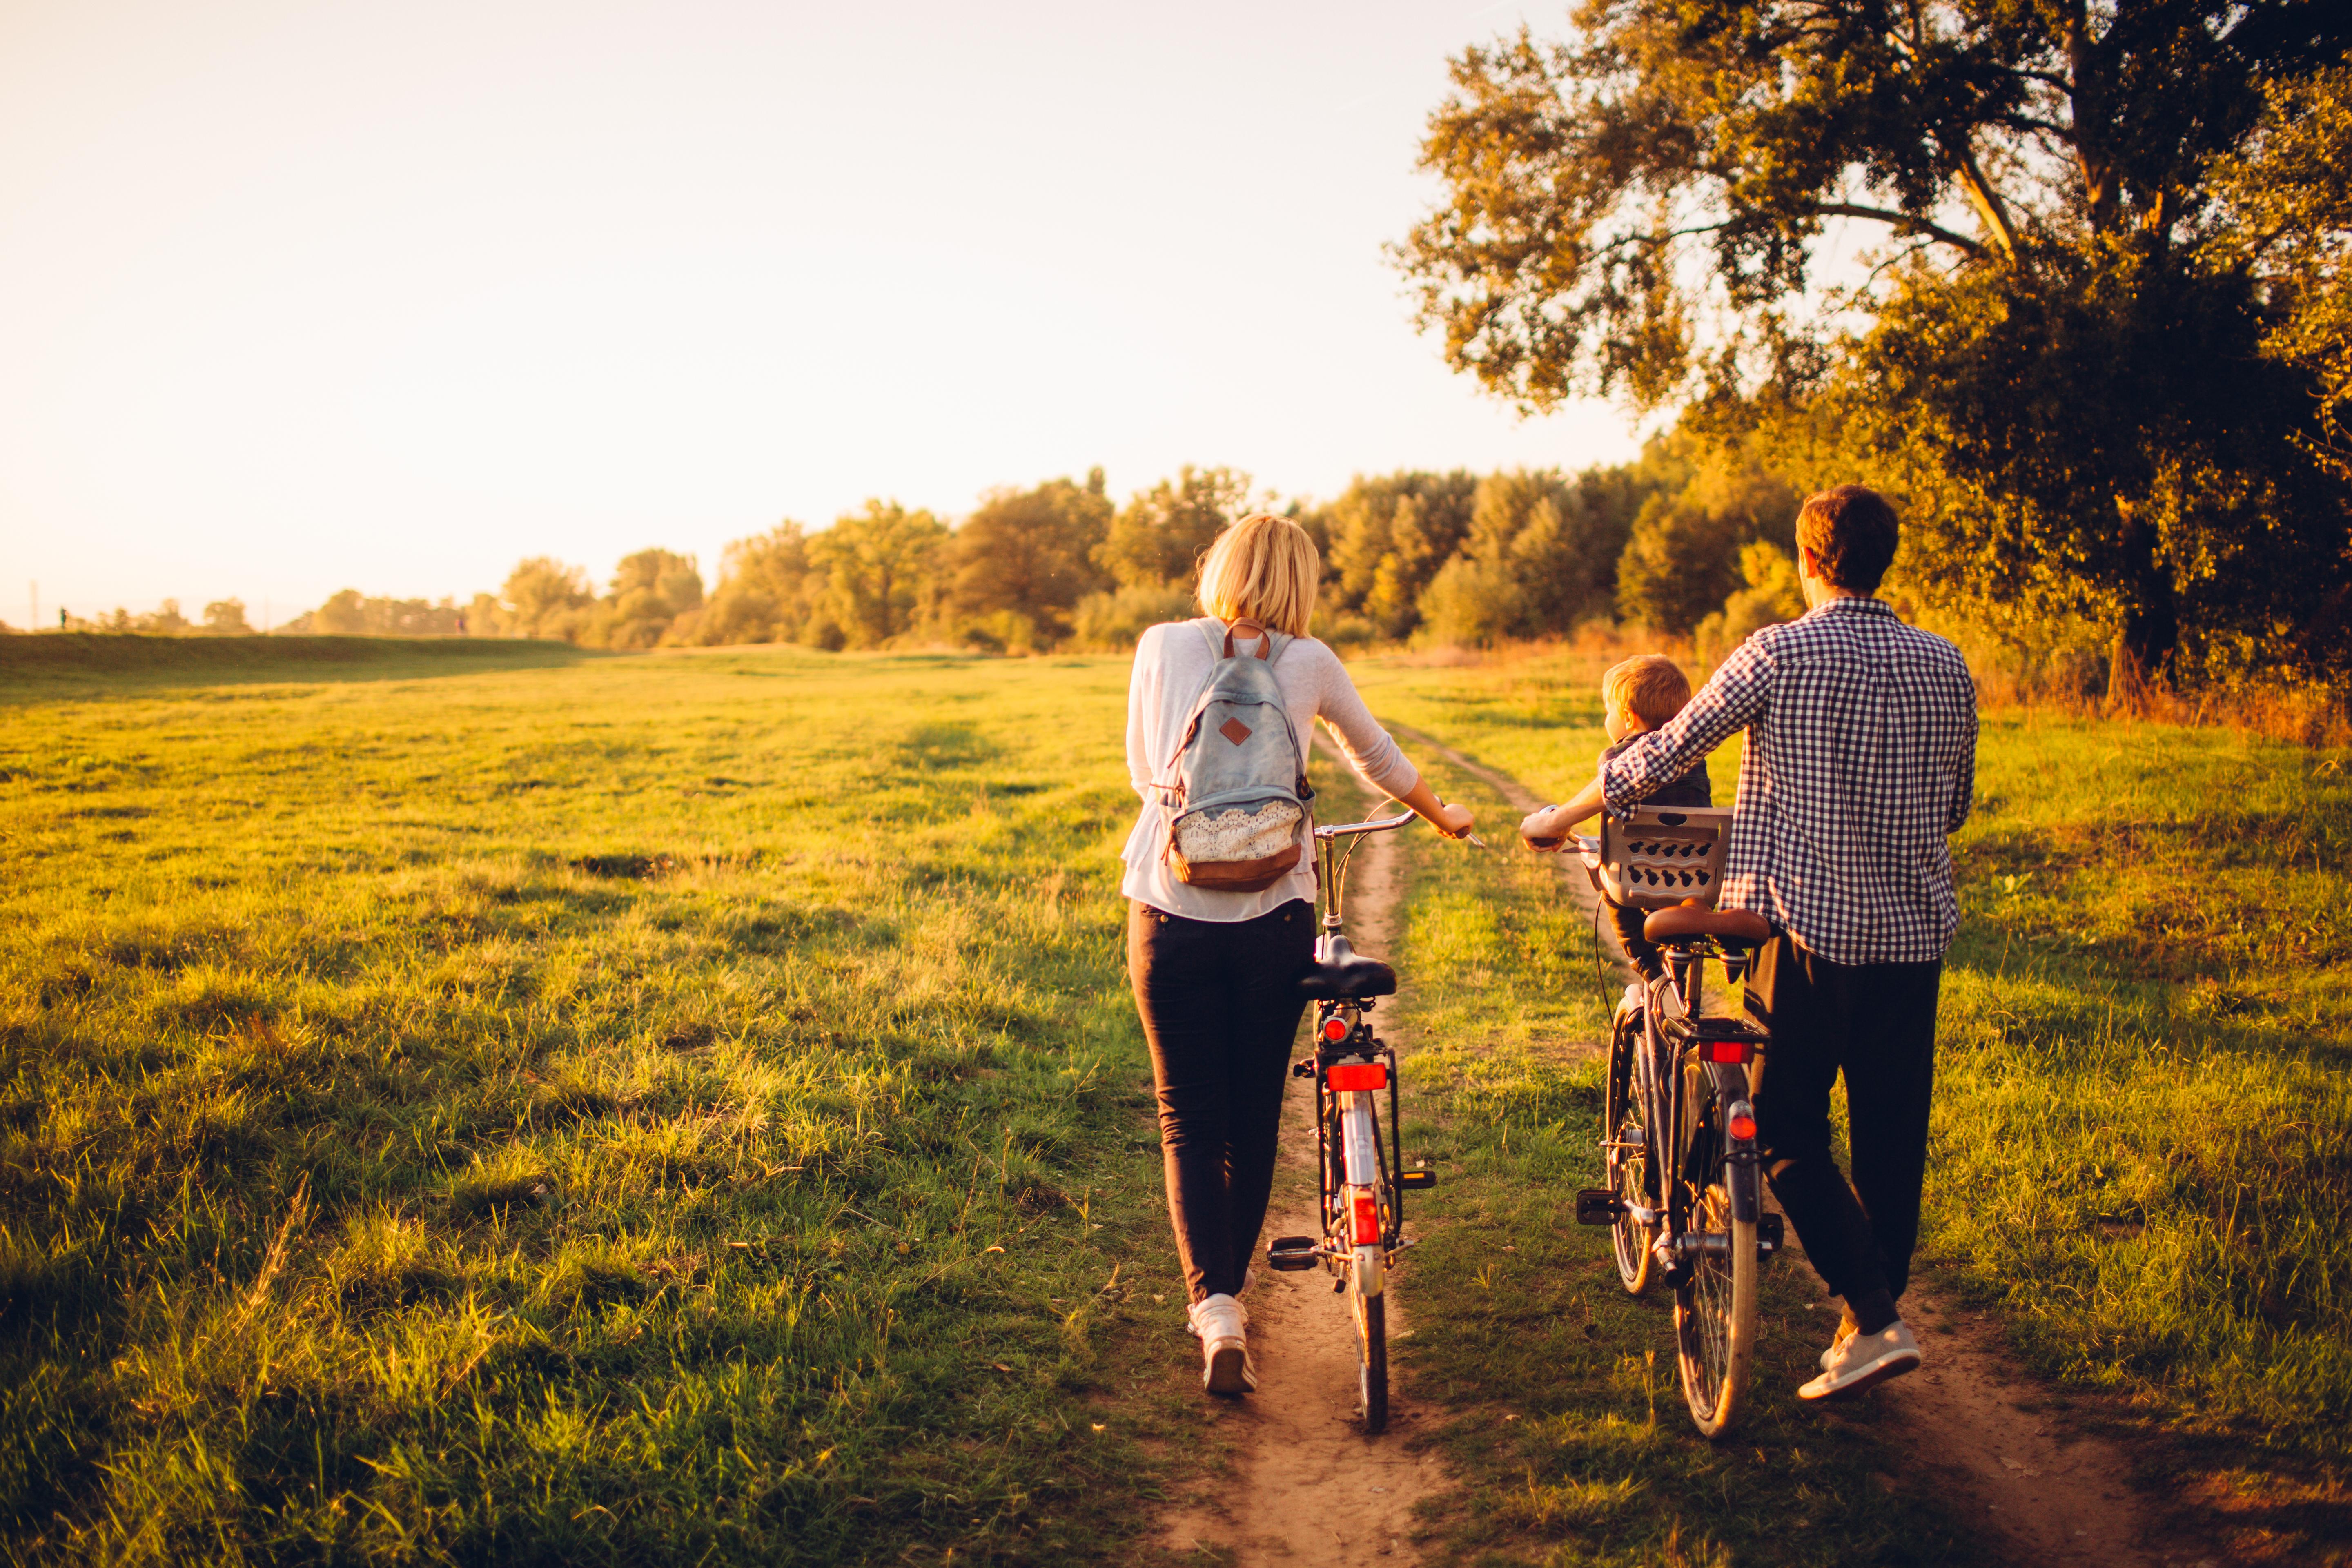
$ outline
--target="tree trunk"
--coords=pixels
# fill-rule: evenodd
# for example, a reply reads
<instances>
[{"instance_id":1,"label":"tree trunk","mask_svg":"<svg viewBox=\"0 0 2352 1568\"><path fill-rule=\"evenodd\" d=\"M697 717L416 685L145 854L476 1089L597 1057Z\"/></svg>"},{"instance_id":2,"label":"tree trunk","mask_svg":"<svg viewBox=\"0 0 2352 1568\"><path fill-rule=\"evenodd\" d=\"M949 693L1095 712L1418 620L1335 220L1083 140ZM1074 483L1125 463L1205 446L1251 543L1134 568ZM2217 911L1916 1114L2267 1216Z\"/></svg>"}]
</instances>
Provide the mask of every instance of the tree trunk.
<instances>
[{"instance_id":1,"label":"tree trunk","mask_svg":"<svg viewBox=\"0 0 2352 1568\"><path fill-rule=\"evenodd\" d=\"M2108 694L2110 705L2120 711L2136 713L2145 710L2150 690L2168 683L2179 640L2178 611L2173 583L2157 557L2157 532L2133 503L2119 500L2116 505L2122 521L2126 608L2111 654Z\"/></svg>"}]
</instances>

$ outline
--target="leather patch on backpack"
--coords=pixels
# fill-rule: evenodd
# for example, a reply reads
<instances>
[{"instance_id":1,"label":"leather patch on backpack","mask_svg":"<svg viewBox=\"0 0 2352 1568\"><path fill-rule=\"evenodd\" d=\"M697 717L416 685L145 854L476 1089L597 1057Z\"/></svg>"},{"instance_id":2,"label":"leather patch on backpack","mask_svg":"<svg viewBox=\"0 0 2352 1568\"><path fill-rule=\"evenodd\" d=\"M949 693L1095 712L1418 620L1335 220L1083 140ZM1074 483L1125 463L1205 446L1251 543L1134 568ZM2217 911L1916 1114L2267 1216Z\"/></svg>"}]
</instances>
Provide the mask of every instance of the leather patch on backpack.
<instances>
[{"instance_id":1,"label":"leather patch on backpack","mask_svg":"<svg viewBox=\"0 0 2352 1568\"><path fill-rule=\"evenodd\" d=\"M1239 746L1255 732L1237 718L1232 718L1219 727L1219 732L1235 746Z\"/></svg>"}]
</instances>

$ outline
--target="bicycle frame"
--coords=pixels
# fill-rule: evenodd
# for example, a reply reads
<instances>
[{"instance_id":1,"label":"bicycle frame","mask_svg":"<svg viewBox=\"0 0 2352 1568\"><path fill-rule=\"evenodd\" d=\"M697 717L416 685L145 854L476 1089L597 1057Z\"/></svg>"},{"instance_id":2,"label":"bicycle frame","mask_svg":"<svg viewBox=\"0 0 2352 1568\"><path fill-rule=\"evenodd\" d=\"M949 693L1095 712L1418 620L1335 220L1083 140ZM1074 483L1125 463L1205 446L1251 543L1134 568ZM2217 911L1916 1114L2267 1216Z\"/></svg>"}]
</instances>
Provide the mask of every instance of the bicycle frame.
<instances>
[{"instance_id":1,"label":"bicycle frame","mask_svg":"<svg viewBox=\"0 0 2352 1568\"><path fill-rule=\"evenodd\" d=\"M1752 1129L1755 1068L1769 1049L1769 1036L1743 1020L1703 1016L1705 959L1719 956L1732 983L1743 980L1749 955L1710 943L1679 943L1665 949L1670 973L1649 984L1638 1087L1647 1126L1673 1130L1672 1158L1664 1168L1685 1177L1701 1173L1687 1170L1696 1133L1694 1067L1700 1069L1734 1120L1745 1119ZM1722 1153L1725 1186L1735 1221L1754 1222L1761 1216L1759 1157L1752 1134L1729 1138ZM1707 1248L1708 1233L1674 1234L1664 1226L1654 1250L1669 1273L1685 1258ZM1667 1215L1636 1215L1652 1224Z\"/></svg>"},{"instance_id":2,"label":"bicycle frame","mask_svg":"<svg viewBox=\"0 0 2352 1568\"><path fill-rule=\"evenodd\" d=\"M1368 1295L1377 1295L1382 1287L1387 1255L1408 1246L1402 1237L1403 1177L1396 1059L1393 1049L1379 1041L1364 1016L1375 1005L1370 997L1320 1001L1316 1009L1316 1050L1312 1068L1317 1096L1318 1170L1322 1173L1326 1213L1338 1196L1351 1216L1350 1237ZM1316 829L1319 891L1325 907L1319 921L1318 958L1327 954L1330 940L1344 932L1344 879L1347 861L1360 836L1397 828L1413 819L1410 811L1395 816ZM1377 1089L1332 1089L1333 1068L1378 1068L1389 1098L1389 1140L1384 1152L1372 1128L1378 1121ZM1335 1099L1345 1131L1339 1163L1343 1193L1334 1194L1328 1130ZM1335 1017L1344 1024L1346 1032L1335 1040L1326 1030ZM1359 1205L1369 1204L1376 1224L1366 1226ZM1336 1268L1340 1261L1327 1246L1323 1256Z\"/></svg>"},{"instance_id":3,"label":"bicycle frame","mask_svg":"<svg viewBox=\"0 0 2352 1568\"><path fill-rule=\"evenodd\" d=\"M1315 829L1321 907L1316 961L1330 991L1316 990L1314 1054L1294 1065L1293 1073L1315 1079L1319 1236L1276 1238L1268 1247L1268 1265L1287 1271L1322 1266L1334 1276L1334 1290L1348 1293L1358 1336L1360 1388L1366 1430L1375 1434L1385 1427L1388 1401L1384 1287L1391 1260L1411 1243L1402 1235L1402 1192L1435 1184L1434 1173L1403 1171L1396 1052L1375 1035L1367 1016L1396 983L1385 965L1358 959L1344 939L1343 879L1354 840L1365 834L1393 829L1412 819L1410 812L1396 816ZM1389 1135L1384 1148L1379 1131L1379 1097L1384 1089L1389 1104ZM1361 980L1362 990L1351 994L1341 988Z\"/></svg>"}]
</instances>

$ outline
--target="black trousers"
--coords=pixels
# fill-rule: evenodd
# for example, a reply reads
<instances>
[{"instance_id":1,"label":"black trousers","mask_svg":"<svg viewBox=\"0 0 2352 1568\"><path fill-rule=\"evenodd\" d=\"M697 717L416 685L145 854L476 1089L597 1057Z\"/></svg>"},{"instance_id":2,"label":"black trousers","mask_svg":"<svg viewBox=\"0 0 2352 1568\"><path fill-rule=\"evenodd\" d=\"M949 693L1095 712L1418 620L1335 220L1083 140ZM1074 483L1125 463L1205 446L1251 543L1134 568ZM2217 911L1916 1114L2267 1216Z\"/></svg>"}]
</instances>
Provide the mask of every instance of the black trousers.
<instances>
[{"instance_id":1,"label":"black trousers","mask_svg":"<svg viewBox=\"0 0 2352 1568\"><path fill-rule=\"evenodd\" d=\"M1131 901L1128 935L1129 973L1152 1059L1171 1216L1191 1300L1237 1292L1258 1244L1272 1185L1286 1075L1304 1006L1293 986L1312 958L1315 921L1310 903L1295 900L1252 920L1231 923L1192 921Z\"/></svg>"},{"instance_id":2,"label":"black trousers","mask_svg":"<svg viewBox=\"0 0 2352 1568\"><path fill-rule=\"evenodd\" d=\"M1755 1104L1762 1158L1774 1194L1813 1265L1832 1292L1851 1300L1880 1289L1898 1299L1905 1289L1918 1232L1931 1099L1936 1020L1941 962L1842 965L1808 953L1783 934L1763 947L1748 990L1748 1008L1772 1034ZM1842 1071L1846 1083L1852 1181L1839 1171L1832 1155L1831 1092Z\"/></svg>"}]
</instances>

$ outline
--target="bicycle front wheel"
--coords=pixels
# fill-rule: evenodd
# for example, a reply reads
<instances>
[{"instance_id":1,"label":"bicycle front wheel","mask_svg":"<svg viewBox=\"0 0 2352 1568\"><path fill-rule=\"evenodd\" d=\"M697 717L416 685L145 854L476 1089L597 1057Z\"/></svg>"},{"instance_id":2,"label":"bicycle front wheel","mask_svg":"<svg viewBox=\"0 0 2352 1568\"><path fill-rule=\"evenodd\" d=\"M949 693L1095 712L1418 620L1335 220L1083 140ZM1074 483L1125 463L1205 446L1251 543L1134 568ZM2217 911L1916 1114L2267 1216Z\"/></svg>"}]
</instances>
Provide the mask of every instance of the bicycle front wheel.
<instances>
[{"instance_id":1,"label":"bicycle front wheel","mask_svg":"<svg viewBox=\"0 0 2352 1568\"><path fill-rule=\"evenodd\" d=\"M1602 1147L1609 1186L1622 1206L1612 1230L1612 1250L1622 1287L1631 1295L1641 1297L1651 1288L1656 1272L1651 1249L1655 1223L1645 1223L1630 1211L1636 1207L1654 1212L1659 1204L1650 1173L1648 1137L1636 1088L1636 1062L1644 1039L1641 1029L1627 1019L1620 1019L1612 1039L1603 1116Z\"/></svg>"},{"instance_id":2,"label":"bicycle front wheel","mask_svg":"<svg viewBox=\"0 0 2352 1568\"><path fill-rule=\"evenodd\" d=\"M1729 1430L1740 1415L1749 1384L1756 1333L1760 1263L1756 1220L1737 1220L1722 1158L1724 1106L1701 1079L1694 1088L1694 1137L1676 1205L1675 1231L1690 1247L1685 1278L1675 1291L1675 1317L1680 1379L1689 1411L1701 1434L1713 1439Z\"/></svg>"}]
</instances>

